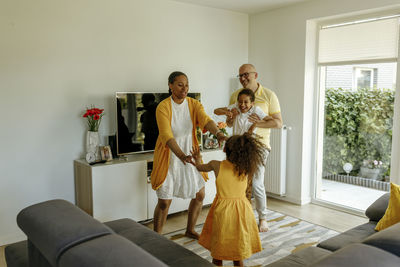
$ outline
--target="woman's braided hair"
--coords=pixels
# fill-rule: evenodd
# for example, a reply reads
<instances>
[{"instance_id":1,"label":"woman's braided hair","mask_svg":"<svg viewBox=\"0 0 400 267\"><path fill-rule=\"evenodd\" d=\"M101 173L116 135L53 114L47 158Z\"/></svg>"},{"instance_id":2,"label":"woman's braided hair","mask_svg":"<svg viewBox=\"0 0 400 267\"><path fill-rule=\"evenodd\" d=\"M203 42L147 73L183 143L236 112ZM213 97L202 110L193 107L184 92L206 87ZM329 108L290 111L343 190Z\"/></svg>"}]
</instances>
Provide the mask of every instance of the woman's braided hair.
<instances>
[{"instance_id":1,"label":"woman's braided hair","mask_svg":"<svg viewBox=\"0 0 400 267\"><path fill-rule=\"evenodd\" d=\"M259 140L261 137L252 135L248 133L241 135L234 135L229 138L226 142L225 147L225 151L227 156L227 160L234 164L235 169L238 173L241 178L243 174L251 177L256 171L258 166L264 164L265 156L265 150L266 146Z\"/></svg>"}]
</instances>

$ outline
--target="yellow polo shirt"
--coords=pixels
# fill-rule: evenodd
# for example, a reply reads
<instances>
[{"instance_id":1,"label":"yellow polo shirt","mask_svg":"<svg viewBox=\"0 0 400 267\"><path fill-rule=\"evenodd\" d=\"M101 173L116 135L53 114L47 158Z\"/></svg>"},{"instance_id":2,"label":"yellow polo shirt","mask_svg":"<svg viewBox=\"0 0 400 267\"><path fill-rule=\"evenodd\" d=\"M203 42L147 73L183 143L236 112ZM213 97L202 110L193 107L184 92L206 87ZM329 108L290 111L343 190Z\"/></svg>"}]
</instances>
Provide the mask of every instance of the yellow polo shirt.
<instances>
[{"instance_id":1,"label":"yellow polo shirt","mask_svg":"<svg viewBox=\"0 0 400 267\"><path fill-rule=\"evenodd\" d=\"M156 118L159 131L159 135L157 139L154 153L153 168L151 175L151 181L152 187L155 191L162 185L166 178L169 166L170 154L170 148L166 145L167 141L174 137L172 131L171 125L172 113L171 97L168 98L160 102L156 110ZM203 106L198 100L188 97L186 98L189 108L190 116L193 124L192 135L192 142L194 147L199 147L198 141L196 135L196 127L199 126L201 130L208 122L212 120L206 113ZM202 173L203 178L207 181L208 179L207 173Z\"/></svg>"},{"instance_id":2,"label":"yellow polo shirt","mask_svg":"<svg viewBox=\"0 0 400 267\"><path fill-rule=\"evenodd\" d=\"M262 86L260 83L259 86L255 93L255 105L261 108L264 112L270 116L274 114L280 113L280 107L278 99L275 93L271 90ZM261 136L264 144L270 149L270 128L257 128L257 134ZM237 103L237 98L239 93L243 88L237 90L231 95L230 100L230 105Z\"/></svg>"}]
</instances>

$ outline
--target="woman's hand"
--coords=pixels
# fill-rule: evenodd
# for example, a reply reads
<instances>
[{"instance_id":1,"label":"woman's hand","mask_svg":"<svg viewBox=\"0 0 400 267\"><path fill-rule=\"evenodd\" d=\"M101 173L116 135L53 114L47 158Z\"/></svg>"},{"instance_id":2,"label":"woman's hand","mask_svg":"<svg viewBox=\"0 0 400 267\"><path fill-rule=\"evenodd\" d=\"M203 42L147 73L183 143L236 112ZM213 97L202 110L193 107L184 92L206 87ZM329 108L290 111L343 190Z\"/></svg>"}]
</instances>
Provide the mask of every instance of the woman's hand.
<instances>
[{"instance_id":1,"label":"woman's hand","mask_svg":"<svg viewBox=\"0 0 400 267\"><path fill-rule=\"evenodd\" d=\"M216 137L217 135L217 139L220 147L222 147L222 146L224 143L228 138L223 132L219 131L218 130Z\"/></svg>"},{"instance_id":2,"label":"woman's hand","mask_svg":"<svg viewBox=\"0 0 400 267\"><path fill-rule=\"evenodd\" d=\"M187 163L193 163L192 158L192 156L191 155L187 155L183 154L178 157L182 162L185 166L186 164Z\"/></svg>"}]
</instances>

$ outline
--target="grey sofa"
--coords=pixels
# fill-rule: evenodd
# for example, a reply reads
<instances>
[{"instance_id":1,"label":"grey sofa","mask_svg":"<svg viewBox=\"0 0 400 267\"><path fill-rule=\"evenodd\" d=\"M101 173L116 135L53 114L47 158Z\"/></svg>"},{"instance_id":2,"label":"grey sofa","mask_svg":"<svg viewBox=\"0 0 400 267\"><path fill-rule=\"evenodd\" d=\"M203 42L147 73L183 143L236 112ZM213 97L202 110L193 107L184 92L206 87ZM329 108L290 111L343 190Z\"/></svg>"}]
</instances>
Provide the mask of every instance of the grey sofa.
<instances>
[{"instance_id":1,"label":"grey sofa","mask_svg":"<svg viewBox=\"0 0 400 267\"><path fill-rule=\"evenodd\" d=\"M375 266L400 266L400 222L379 232L374 230L378 221L382 218L387 208L390 194L388 193L378 199L372 204L368 208L365 213L369 220L367 223L360 225L320 243L315 247L311 247L301 250L273 263L268 265L268 267L289 267L301 266L324 267L336 266L347 267L364 266L362 267Z\"/></svg>"},{"instance_id":2,"label":"grey sofa","mask_svg":"<svg viewBox=\"0 0 400 267\"><path fill-rule=\"evenodd\" d=\"M51 200L27 207L20 212L17 217L17 224L27 236L27 240L12 244L5 247L5 256L8 267L21 267L25 266L38 267L48 267L52 266L67 267L94 266L98 267L115 266L121 267L136 266L213 266L212 264L194 253L180 246L172 241L142 225L130 219L123 219L102 223L96 220L72 204L64 200Z\"/></svg>"}]
</instances>

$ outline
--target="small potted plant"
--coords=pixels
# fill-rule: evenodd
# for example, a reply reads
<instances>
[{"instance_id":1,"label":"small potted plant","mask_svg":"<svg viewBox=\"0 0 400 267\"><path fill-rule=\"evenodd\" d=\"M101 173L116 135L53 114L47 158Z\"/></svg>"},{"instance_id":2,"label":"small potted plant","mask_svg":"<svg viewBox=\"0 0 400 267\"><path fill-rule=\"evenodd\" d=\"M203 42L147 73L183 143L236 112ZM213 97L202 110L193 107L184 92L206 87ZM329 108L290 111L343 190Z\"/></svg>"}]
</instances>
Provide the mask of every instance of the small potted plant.
<instances>
[{"instance_id":1,"label":"small potted plant","mask_svg":"<svg viewBox=\"0 0 400 267\"><path fill-rule=\"evenodd\" d=\"M380 176L382 168L383 163L379 160L364 160L361 167L360 168L360 176L364 178L368 178L371 179L376 180L380 179Z\"/></svg>"}]
</instances>

